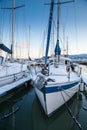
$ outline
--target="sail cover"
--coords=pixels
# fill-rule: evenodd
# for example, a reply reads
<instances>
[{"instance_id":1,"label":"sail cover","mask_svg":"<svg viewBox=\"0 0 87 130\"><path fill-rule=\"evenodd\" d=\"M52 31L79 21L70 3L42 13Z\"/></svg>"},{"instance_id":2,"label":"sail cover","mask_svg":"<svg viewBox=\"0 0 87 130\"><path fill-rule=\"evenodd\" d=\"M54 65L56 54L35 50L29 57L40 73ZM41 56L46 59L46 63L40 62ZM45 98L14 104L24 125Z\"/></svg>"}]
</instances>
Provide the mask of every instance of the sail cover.
<instances>
[{"instance_id":1,"label":"sail cover","mask_svg":"<svg viewBox=\"0 0 87 130\"><path fill-rule=\"evenodd\" d=\"M12 54L12 51L7 47L3 44L0 44L0 49L10 54Z\"/></svg>"},{"instance_id":2,"label":"sail cover","mask_svg":"<svg viewBox=\"0 0 87 130\"><path fill-rule=\"evenodd\" d=\"M61 53L61 50L59 45L59 41L58 39L56 44L55 51L55 56L58 55L62 54Z\"/></svg>"}]
</instances>

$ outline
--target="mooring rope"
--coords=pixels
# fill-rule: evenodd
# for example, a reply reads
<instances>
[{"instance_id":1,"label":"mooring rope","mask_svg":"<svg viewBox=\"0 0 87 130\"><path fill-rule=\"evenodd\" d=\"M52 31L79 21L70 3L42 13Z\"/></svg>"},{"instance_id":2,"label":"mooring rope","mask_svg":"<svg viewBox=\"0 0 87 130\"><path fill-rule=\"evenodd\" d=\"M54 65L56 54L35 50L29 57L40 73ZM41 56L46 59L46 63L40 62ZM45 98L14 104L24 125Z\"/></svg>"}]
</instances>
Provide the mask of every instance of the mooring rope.
<instances>
[{"instance_id":1,"label":"mooring rope","mask_svg":"<svg viewBox=\"0 0 87 130\"><path fill-rule=\"evenodd\" d=\"M65 89L62 89L65 94L71 98L71 96L67 93L63 90ZM83 106L83 108L86 112L87 111L87 107Z\"/></svg>"},{"instance_id":2,"label":"mooring rope","mask_svg":"<svg viewBox=\"0 0 87 130\"><path fill-rule=\"evenodd\" d=\"M73 114L66 101L62 92L62 90L60 90L62 97L64 101L64 103L68 111L68 112L72 118L73 120L76 124L80 130L84 130L83 129L81 125ZM63 91L64 91L64 90L63 89Z\"/></svg>"},{"instance_id":3,"label":"mooring rope","mask_svg":"<svg viewBox=\"0 0 87 130\"><path fill-rule=\"evenodd\" d=\"M70 98L71 98L73 97L68 94L68 93L72 93L70 92L67 93L62 87L63 92ZM77 90L73 91L75 90L72 91L75 92Z\"/></svg>"}]
</instances>

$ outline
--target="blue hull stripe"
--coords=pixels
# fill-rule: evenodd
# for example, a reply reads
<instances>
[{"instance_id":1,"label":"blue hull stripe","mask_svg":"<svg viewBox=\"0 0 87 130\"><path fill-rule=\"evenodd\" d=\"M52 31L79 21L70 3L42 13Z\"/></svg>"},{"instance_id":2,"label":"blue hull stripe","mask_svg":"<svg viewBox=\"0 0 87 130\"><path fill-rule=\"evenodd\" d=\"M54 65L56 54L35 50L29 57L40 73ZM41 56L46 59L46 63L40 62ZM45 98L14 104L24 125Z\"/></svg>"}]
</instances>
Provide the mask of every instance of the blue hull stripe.
<instances>
[{"instance_id":1,"label":"blue hull stripe","mask_svg":"<svg viewBox=\"0 0 87 130\"><path fill-rule=\"evenodd\" d=\"M73 83L60 86L48 87L45 88L45 93L50 93L57 92L61 90L64 90L69 89L73 87L74 87L80 83L80 81Z\"/></svg>"}]
</instances>

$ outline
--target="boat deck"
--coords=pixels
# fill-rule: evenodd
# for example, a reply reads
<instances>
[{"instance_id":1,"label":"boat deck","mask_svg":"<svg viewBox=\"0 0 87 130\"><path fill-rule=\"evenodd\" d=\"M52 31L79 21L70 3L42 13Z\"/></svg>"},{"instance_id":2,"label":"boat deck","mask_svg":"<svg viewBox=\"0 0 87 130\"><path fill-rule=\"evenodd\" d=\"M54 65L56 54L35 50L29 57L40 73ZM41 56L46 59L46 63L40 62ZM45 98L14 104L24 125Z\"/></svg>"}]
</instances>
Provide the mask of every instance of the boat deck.
<instances>
[{"instance_id":1,"label":"boat deck","mask_svg":"<svg viewBox=\"0 0 87 130\"><path fill-rule=\"evenodd\" d=\"M77 74L77 72L74 72L74 71L70 70L70 72L68 72L66 71L66 66L63 65L62 66L58 66L58 68L55 67L55 68L52 66L50 70L49 76L46 79L51 79L54 80L52 81L50 80L50 82L47 83L50 85L51 84L59 83L60 84L62 83L63 84L63 83L69 83L69 82L77 81L77 80L80 80L80 76ZM54 82L53 81L54 81Z\"/></svg>"}]
</instances>

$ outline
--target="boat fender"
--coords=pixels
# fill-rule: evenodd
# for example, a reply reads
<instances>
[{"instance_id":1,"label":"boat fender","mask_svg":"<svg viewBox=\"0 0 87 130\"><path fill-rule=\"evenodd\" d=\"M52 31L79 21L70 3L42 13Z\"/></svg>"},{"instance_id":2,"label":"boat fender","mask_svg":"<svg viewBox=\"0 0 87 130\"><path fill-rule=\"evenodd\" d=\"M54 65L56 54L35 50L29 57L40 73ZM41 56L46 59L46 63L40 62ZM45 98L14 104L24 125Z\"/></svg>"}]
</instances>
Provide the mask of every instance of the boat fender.
<instances>
[{"instance_id":1,"label":"boat fender","mask_svg":"<svg viewBox=\"0 0 87 130\"><path fill-rule=\"evenodd\" d=\"M44 64L40 64L40 67L43 68L44 66Z\"/></svg>"}]
</instances>

